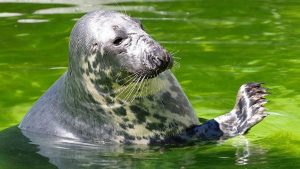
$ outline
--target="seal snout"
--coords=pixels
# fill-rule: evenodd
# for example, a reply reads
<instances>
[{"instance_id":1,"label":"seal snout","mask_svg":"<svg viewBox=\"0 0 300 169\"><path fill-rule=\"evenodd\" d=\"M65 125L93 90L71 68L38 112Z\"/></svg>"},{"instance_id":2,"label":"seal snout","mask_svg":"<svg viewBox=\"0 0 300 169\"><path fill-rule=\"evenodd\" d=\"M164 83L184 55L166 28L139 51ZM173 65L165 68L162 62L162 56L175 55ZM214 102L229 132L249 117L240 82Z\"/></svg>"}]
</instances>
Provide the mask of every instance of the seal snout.
<instances>
[{"instance_id":1,"label":"seal snout","mask_svg":"<svg viewBox=\"0 0 300 169\"><path fill-rule=\"evenodd\" d=\"M171 55L164 49L160 48L162 47L157 47L155 48L154 48L152 53L150 54L148 59L149 59L150 64L151 64L153 69L155 69L155 71L159 73L164 71L164 70L172 68L173 64L173 60Z\"/></svg>"}]
</instances>

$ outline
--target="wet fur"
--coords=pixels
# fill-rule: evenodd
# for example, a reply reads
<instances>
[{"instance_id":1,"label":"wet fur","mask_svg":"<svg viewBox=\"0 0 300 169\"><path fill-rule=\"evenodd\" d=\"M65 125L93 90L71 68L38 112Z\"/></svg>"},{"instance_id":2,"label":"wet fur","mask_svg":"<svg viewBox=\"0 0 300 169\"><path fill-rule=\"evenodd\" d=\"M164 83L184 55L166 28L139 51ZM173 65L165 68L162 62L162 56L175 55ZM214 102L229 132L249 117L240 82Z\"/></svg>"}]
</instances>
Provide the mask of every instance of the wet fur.
<instances>
[{"instance_id":1,"label":"wet fur","mask_svg":"<svg viewBox=\"0 0 300 169\"><path fill-rule=\"evenodd\" d=\"M109 142L143 144L156 143L173 143L204 140L216 140L243 134L266 116L263 107L265 101L263 97L266 93L264 88L259 84L254 83L243 85L239 91L236 105L231 112L200 125L198 120L184 92L173 74L168 70L172 65L172 59L166 51L143 30L140 23L123 14L109 11L96 11L83 16L74 27L71 34L69 58L69 69L36 103L24 118L19 127L23 130L69 138L101 143ZM123 41L118 40L122 35Z\"/></svg>"}]
</instances>

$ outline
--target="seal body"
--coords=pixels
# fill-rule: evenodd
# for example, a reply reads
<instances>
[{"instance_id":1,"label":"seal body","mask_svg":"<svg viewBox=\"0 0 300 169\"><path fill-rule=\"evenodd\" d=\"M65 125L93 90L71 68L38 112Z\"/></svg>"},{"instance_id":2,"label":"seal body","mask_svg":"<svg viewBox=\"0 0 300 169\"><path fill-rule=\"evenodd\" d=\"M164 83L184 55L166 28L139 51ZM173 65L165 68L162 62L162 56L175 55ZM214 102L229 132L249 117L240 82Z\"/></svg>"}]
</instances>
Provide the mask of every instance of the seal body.
<instances>
[{"instance_id":1,"label":"seal body","mask_svg":"<svg viewBox=\"0 0 300 169\"><path fill-rule=\"evenodd\" d=\"M218 139L224 136L230 137L243 133L266 116L262 107L265 102L264 98L260 97L266 94L265 90L258 84L248 84L240 89L237 101L238 105L228 114L219 117L200 126L196 116L190 104L179 83L169 69L173 65L172 57L162 46L151 38L144 30L140 22L120 13L109 11L96 11L87 14L78 21L72 30L69 48L69 69L36 103L24 118L19 127L23 130L69 138L85 140L95 142L110 142L127 143L148 144L152 142L162 142L175 140L206 139ZM259 103L258 109L250 108ZM247 102L254 96L251 102Z\"/></svg>"},{"instance_id":2,"label":"seal body","mask_svg":"<svg viewBox=\"0 0 300 169\"><path fill-rule=\"evenodd\" d=\"M197 125L198 121L189 102L174 77L170 72L160 74L157 78L162 78L162 83L167 86L163 91L159 91L155 94L145 97L136 98L129 103L116 100L110 96L104 96L98 95L94 96L87 91L86 95L71 92L66 95L65 90L70 86L66 83L68 76L67 72L42 96L25 117L20 125L22 129L35 132L49 134L58 136L88 140L95 142L108 142L112 141L123 142L130 142L148 144L150 138L154 137L162 139L166 136L179 134L183 130L193 125ZM91 84L84 84L88 86L93 84L88 81L87 82ZM91 85L93 91L94 89Z\"/></svg>"}]
</instances>

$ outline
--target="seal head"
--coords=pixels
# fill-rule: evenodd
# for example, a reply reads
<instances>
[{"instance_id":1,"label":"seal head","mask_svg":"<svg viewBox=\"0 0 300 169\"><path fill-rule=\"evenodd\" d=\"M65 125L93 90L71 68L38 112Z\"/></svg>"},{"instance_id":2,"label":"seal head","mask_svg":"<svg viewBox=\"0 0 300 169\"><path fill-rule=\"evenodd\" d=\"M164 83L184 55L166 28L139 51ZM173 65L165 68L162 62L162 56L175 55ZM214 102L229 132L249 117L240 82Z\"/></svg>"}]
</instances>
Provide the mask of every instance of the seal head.
<instances>
[{"instance_id":1,"label":"seal head","mask_svg":"<svg viewBox=\"0 0 300 169\"><path fill-rule=\"evenodd\" d=\"M70 49L70 72L80 76L85 73L90 74L95 74L97 79L97 74L101 75L105 74L110 82L114 82L118 79L122 79L130 75L135 75L141 79L146 78L152 78L156 76L167 69L172 67L173 63L171 55L157 42L152 39L144 30L140 21L119 13L108 11L96 11L86 15L76 23L71 34Z\"/></svg>"}]
</instances>

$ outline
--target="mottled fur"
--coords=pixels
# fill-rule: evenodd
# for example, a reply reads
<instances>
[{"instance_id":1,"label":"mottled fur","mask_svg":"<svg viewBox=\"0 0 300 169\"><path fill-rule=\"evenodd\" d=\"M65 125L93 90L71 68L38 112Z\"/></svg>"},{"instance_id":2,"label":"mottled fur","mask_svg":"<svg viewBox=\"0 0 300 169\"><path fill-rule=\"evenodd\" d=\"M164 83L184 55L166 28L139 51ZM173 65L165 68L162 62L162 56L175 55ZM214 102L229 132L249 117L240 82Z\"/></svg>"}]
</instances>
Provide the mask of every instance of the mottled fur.
<instances>
[{"instance_id":1,"label":"mottled fur","mask_svg":"<svg viewBox=\"0 0 300 169\"><path fill-rule=\"evenodd\" d=\"M84 16L77 22L72 31L71 35L69 55L69 69L36 103L24 118L20 125L21 129L34 132L101 143L108 142L146 144L153 143L171 143L201 140L211 140L234 136L243 133L266 116L262 107L265 101L262 97L265 93L264 89L258 84L253 83L245 85L240 89L236 106L229 114L221 116L200 126L196 116L187 98L173 74L167 69L172 67L172 58L167 51L149 36L143 29L139 22L123 14L109 11L95 11Z\"/></svg>"}]
</instances>

